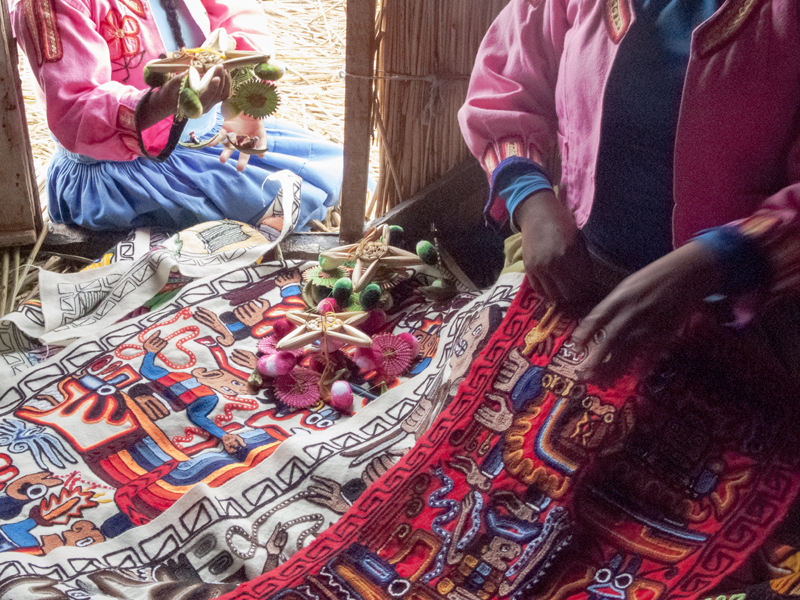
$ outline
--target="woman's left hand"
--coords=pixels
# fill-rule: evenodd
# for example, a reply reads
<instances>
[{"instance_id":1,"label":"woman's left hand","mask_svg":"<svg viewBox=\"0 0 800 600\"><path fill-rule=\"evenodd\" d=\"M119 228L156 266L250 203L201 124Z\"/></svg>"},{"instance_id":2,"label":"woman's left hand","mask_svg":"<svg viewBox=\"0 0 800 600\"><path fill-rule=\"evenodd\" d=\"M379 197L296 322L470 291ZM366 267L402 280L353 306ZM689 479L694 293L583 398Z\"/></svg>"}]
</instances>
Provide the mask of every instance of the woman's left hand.
<instances>
[{"instance_id":1,"label":"woman's left hand","mask_svg":"<svg viewBox=\"0 0 800 600\"><path fill-rule=\"evenodd\" d=\"M255 119L240 112L238 115L225 119L220 130L209 145L216 145L222 142L225 146L220 156L220 162L225 163L236 150L228 139L229 134L236 136L247 136L250 140L255 139L258 148L266 148L266 133L263 119ZM249 162L250 154L240 151L236 167L239 172L243 171ZM265 157L266 151L256 154L261 158Z\"/></svg>"},{"instance_id":2,"label":"woman's left hand","mask_svg":"<svg viewBox=\"0 0 800 600\"><path fill-rule=\"evenodd\" d=\"M635 358L643 360L645 367L650 366L669 345L694 311L698 308L703 299L720 290L722 276L714 253L699 242L691 242L634 273L623 281L582 320L571 337L579 349L584 349L601 329L606 334L576 371L581 380L592 380L599 385L609 386L629 368Z\"/></svg>"}]
</instances>

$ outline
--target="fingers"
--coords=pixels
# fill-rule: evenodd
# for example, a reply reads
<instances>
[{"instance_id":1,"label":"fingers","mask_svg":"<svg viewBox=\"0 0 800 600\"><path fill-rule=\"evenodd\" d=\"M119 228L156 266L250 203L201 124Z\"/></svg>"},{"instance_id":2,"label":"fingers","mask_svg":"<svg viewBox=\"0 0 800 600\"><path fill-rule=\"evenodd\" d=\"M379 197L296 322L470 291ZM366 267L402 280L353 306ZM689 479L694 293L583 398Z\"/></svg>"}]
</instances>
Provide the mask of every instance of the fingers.
<instances>
[{"instance_id":1,"label":"fingers","mask_svg":"<svg viewBox=\"0 0 800 600\"><path fill-rule=\"evenodd\" d=\"M237 163L237 171L243 172L249 162L250 156L249 154L240 151Z\"/></svg>"},{"instance_id":2,"label":"fingers","mask_svg":"<svg viewBox=\"0 0 800 600\"><path fill-rule=\"evenodd\" d=\"M224 164L232 156L234 149L229 143L225 143L222 151L220 155L220 162Z\"/></svg>"}]
</instances>

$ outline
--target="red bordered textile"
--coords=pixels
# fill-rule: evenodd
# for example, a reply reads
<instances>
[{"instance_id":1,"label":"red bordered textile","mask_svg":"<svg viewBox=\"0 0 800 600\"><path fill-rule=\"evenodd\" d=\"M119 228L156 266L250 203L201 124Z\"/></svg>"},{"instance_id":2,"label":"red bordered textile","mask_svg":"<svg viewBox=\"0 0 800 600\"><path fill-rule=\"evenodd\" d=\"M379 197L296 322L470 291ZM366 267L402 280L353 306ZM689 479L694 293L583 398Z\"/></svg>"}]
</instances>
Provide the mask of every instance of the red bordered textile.
<instances>
[{"instance_id":1,"label":"red bordered textile","mask_svg":"<svg viewBox=\"0 0 800 600\"><path fill-rule=\"evenodd\" d=\"M61 38L57 22L53 0L22 0L24 16L34 48L37 65L41 65L45 62L58 62L63 56Z\"/></svg>"},{"instance_id":2,"label":"red bordered textile","mask_svg":"<svg viewBox=\"0 0 800 600\"><path fill-rule=\"evenodd\" d=\"M663 598L701 598L759 547L784 516L800 489L794 428L797 387L768 342L771 336L756 327L737 332L714 325L698 326L677 351L644 379L629 373L608 390L575 382L574 369L586 356L577 353L568 340L575 323L561 317L532 292L526 282L501 325L471 369L453 402L412 450L359 498L350 511L312 544L283 565L242 586L223 598L301 600L345 598L355 600L463 600L518 599L653 600Z\"/></svg>"}]
</instances>

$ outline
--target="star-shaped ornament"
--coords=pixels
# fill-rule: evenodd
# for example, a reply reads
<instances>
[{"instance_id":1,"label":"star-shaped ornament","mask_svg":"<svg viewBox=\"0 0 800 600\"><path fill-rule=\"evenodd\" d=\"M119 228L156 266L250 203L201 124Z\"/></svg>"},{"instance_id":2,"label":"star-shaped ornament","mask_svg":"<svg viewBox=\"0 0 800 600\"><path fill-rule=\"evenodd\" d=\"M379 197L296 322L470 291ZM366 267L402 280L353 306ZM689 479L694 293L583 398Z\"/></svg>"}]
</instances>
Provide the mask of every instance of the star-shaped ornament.
<instances>
[{"instance_id":1,"label":"star-shaped ornament","mask_svg":"<svg viewBox=\"0 0 800 600\"><path fill-rule=\"evenodd\" d=\"M270 56L260 52L252 51L236 50L236 41L223 29L216 29L199 48L183 49L172 53L167 58L154 60L147 63L148 70L154 73L175 74L184 74L194 67L200 77L212 70L217 64L221 64L228 70L244 66L257 65L268 61ZM191 82L199 84L202 79ZM199 92L206 88L198 89L191 87Z\"/></svg>"},{"instance_id":2,"label":"star-shaped ornament","mask_svg":"<svg viewBox=\"0 0 800 600\"><path fill-rule=\"evenodd\" d=\"M370 229L359 243L341 246L321 253L321 258L326 260L331 268L349 260L356 260L351 277L354 291L358 292L372 281L379 269L384 268L391 273L399 273L411 266L421 265L422 262L417 255L399 248L390 245L390 227L386 224Z\"/></svg>"},{"instance_id":3,"label":"star-shaped ornament","mask_svg":"<svg viewBox=\"0 0 800 600\"><path fill-rule=\"evenodd\" d=\"M329 312L322 315L303 312L290 312L285 315L287 319L299 326L281 339L276 346L276 350L294 350L313 343L319 340L324 346L327 337L349 344L362 347L369 347L373 344L371 338L354 327L367 319L369 313L358 311L337 313Z\"/></svg>"}]
</instances>

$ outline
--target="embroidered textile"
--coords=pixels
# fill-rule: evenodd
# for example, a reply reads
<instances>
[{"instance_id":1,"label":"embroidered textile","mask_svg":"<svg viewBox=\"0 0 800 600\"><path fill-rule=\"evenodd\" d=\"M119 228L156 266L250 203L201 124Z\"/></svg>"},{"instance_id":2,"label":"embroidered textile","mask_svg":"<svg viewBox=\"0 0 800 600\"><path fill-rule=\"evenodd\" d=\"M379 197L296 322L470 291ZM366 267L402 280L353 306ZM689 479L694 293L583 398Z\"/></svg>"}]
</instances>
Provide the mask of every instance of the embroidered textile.
<instances>
[{"instance_id":1,"label":"embroidered textile","mask_svg":"<svg viewBox=\"0 0 800 600\"><path fill-rule=\"evenodd\" d=\"M761 544L785 514L800 486L792 425L797 387L769 349L770 336L755 328L740 332L699 324L678 350L649 376L641 379L631 372L609 389L575 383L574 369L584 358L568 341L574 323L563 318L524 285L503 322L471 368L456 397L416 446L395 466L362 495L345 517L284 565L223 597L227 599L309 600L322 598L371 599L413 598L417 599L564 598L650 600L658 598L698 598L734 570Z\"/></svg>"}]
</instances>

